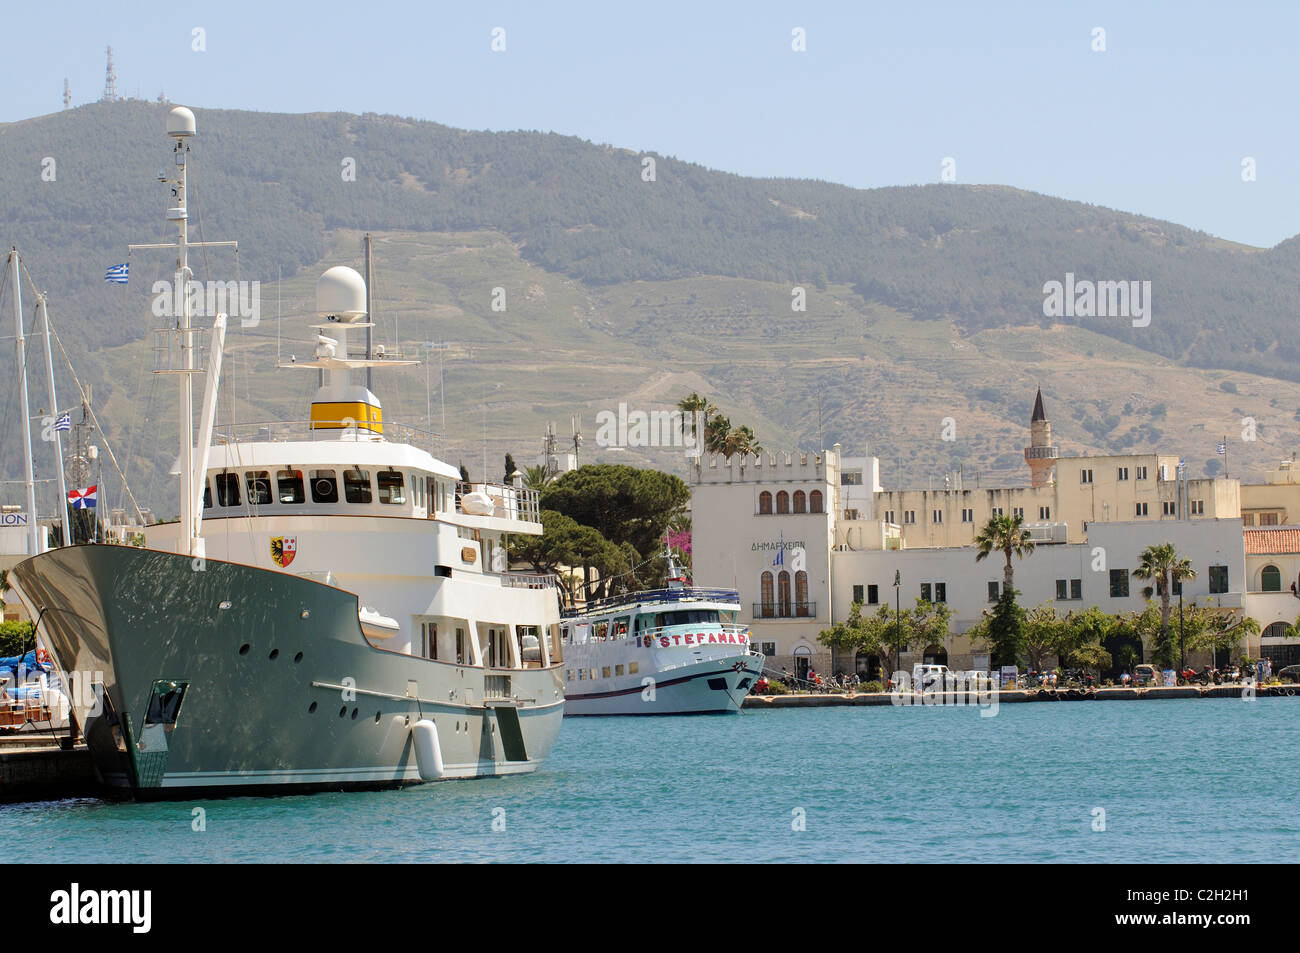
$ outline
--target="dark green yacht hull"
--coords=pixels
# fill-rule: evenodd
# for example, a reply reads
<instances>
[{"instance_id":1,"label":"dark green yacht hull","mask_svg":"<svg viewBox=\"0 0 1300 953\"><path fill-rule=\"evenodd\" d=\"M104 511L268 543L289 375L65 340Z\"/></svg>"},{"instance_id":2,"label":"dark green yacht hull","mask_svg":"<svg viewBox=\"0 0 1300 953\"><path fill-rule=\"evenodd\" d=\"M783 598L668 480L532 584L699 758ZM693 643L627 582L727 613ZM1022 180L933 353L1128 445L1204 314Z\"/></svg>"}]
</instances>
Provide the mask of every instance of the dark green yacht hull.
<instances>
[{"instance_id":1,"label":"dark green yacht hull","mask_svg":"<svg viewBox=\"0 0 1300 953\"><path fill-rule=\"evenodd\" d=\"M564 713L560 668L489 669L446 663L379 648L368 642L360 627L355 594L287 573L124 546L77 546L53 550L20 562L9 575L72 694L75 713L106 793L143 800L398 787L430 780L532 772L551 750ZM411 729L422 719L434 722L440 759L436 772L419 763Z\"/></svg>"}]
</instances>

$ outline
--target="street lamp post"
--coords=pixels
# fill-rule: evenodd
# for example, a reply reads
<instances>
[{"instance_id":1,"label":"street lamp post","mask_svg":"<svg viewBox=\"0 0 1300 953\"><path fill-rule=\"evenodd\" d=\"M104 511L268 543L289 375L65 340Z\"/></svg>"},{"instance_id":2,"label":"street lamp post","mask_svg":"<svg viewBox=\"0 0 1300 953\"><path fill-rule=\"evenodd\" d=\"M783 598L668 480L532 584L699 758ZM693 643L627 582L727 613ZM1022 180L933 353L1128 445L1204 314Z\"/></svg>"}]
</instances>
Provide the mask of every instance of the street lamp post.
<instances>
[{"instance_id":1,"label":"street lamp post","mask_svg":"<svg viewBox=\"0 0 1300 953\"><path fill-rule=\"evenodd\" d=\"M1183 596L1182 587L1180 581L1178 594L1179 598L1179 622L1180 644L1180 672L1186 668L1185 659L1185 641L1184 628L1183 605Z\"/></svg>"},{"instance_id":2,"label":"street lamp post","mask_svg":"<svg viewBox=\"0 0 1300 953\"><path fill-rule=\"evenodd\" d=\"M896 570L893 586L896 593L896 646L895 673L898 672L901 666L901 572Z\"/></svg>"}]
</instances>

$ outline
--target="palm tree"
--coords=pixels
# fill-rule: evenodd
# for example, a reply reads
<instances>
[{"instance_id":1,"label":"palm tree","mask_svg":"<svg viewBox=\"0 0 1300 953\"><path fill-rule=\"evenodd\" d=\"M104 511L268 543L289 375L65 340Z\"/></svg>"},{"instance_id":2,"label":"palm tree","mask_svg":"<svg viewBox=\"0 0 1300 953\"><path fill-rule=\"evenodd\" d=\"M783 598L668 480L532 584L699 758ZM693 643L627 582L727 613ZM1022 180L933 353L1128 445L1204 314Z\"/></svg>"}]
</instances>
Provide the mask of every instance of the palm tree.
<instances>
[{"instance_id":1,"label":"palm tree","mask_svg":"<svg viewBox=\"0 0 1300 953\"><path fill-rule=\"evenodd\" d=\"M752 428L747 425L743 425L737 428L730 429L722 441L722 452L728 457L738 455L752 454L756 455L760 453L762 449Z\"/></svg>"},{"instance_id":2,"label":"palm tree","mask_svg":"<svg viewBox=\"0 0 1300 953\"><path fill-rule=\"evenodd\" d=\"M542 465L528 466L523 474L523 482L525 487L539 491L552 481L552 476L546 467Z\"/></svg>"},{"instance_id":3,"label":"palm tree","mask_svg":"<svg viewBox=\"0 0 1300 953\"><path fill-rule=\"evenodd\" d=\"M701 433L697 433L694 437L698 440L707 433L710 418L718 413L718 408L707 398L694 391L677 403L677 407L683 414L681 425L685 436L686 420L686 415L702 414L702 422Z\"/></svg>"},{"instance_id":4,"label":"palm tree","mask_svg":"<svg viewBox=\"0 0 1300 953\"><path fill-rule=\"evenodd\" d=\"M1012 555L1023 558L1034 551L1035 545L1030 538L1029 532L1023 528L1023 515L995 515L990 518L977 535L975 541L977 547L976 562L980 561L989 556L992 552L999 551L1005 555L1004 582L1004 591L1013 591L1013 574Z\"/></svg>"},{"instance_id":5,"label":"palm tree","mask_svg":"<svg viewBox=\"0 0 1300 953\"><path fill-rule=\"evenodd\" d=\"M1138 567L1131 572L1133 576L1146 580L1155 580L1155 592L1160 596L1161 612L1161 621L1158 651L1166 663L1172 661L1168 637L1170 611L1171 581L1180 582L1185 579L1195 578L1196 574L1188 559L1179 556L1172 543L1152 544L1140 554ZM1151 587L1144 589L1144 594L1149 598L1151 594Z\"/></svg>"}]
</instances>

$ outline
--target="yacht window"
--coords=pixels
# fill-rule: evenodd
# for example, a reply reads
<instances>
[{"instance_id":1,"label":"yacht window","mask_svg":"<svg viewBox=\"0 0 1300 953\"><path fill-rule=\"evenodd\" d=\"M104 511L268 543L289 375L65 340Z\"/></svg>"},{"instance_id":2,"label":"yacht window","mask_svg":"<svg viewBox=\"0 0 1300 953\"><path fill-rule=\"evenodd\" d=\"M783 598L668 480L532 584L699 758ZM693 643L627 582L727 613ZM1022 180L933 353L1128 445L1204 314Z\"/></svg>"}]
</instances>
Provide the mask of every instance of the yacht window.
<instances>
[{"instance_id":1,"label":"yacht window","mask_svg":"<svg viewBox=\"0 0 1300 953\"><path fill-rule=\"evenodd\" d=\"M338 489L335 471L331 469L311 470L311 490L313 502L318 503L338 503Z\"/></svg>"},{"instance_id":2,"label":"yacht window","mask_svg":"<svg viewBox=\"0 0 1300 953\"><path fill-rule=\"evenodd\" d=\"M268 504L272 502L271 484L269 475L269 471L249 471L246 476L247 491L249 503L255 505Z\"/></svg>"},{"instance_id":3,"label":"yacht window","mask_svg":"<svg viewBox=\"0 0 1300 953\"><path fill-rule=\"evenodd\" d=\"M393 470L381 471L377 474L377 479L379 502L383 504L401 504L406 502L404 492L404 483L402 473Z\"/></svg>"},{"instance_id":4,"label":"yacht window","mask_svg":"<svg viewBox=\"0 0 1300 953\"><path fill-rule=\"evenodd\" d=\"M613 638L621 638L626 636L628 632L629 618L625 616L615 619L613 625Z\"/></svg>"},{"instance_id":5,"label":"yacht window","mask_svg":"<svg viewBox=\"0 0 1300 953\"><path fill-rule=\"evenodd\" d=\"M706 623L715 623L719 621L717 610L701 609L681 610L659 613L656 620L659 626L667 626Z\"/></svg>"},{"instance_id":6,"label":"yacht window","mask_svg":"<svg viewBox=\"0 0 1300 953\"><path fill-rule=\"evenodd\" d=\"M355 469L344 469L344 475L345 498L348 503L362 503L367 504L372 501L372 495L369 471Z\"/></svg>"},{"instance_id":7,"label":"yacht window","mask_svg":"<svg viewBox=\"0 0 1300 953\"><path fill-rule=\"evenodd\" d=\"M288 469L277 471L277 479L278 501L283 504L299 504L305 502L304 484L302 471Z\"/></svg>"},{"instance_id":8,"label":"yacht window","mask_svg":"<svg viewBox=\"0 0 1300 953\"><path fill-rule=\"evenodd\" d=\"M204 509L213 507L213 505L211 485L205 477L204 483L203 502Z\"/></svg>"},{"instance_id":9,"label":"yacht window","mask_svg":"<svg viewBox=\"0 0 1300 953\"><path fill-rule=\"evenodd\" d=\"M223 507L231 507L240 505L240 491L238 474L225 472L217 474L215 478L218 504Z\"/></svg>"}]
</instances>

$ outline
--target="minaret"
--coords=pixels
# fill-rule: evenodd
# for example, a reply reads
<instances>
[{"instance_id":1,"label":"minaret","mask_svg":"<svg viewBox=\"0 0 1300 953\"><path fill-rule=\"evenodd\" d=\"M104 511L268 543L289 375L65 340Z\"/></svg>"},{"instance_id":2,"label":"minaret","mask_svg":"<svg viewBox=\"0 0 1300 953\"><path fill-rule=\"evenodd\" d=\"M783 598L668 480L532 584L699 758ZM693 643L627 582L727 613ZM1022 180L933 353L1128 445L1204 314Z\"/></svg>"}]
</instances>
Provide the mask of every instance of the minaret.
<instances>
[{"instance_id":1,"label":"minaret","mask_svg":"<svg viewBox=\"0 0 1300 953\"><path fill-rule=\"evenodd\" d=\"M1031 444L1024 449L1024 457L1031 470L1031 485L1035 487L1051 485L1054 481L1055 462L1059 455L1059 450L1051 443L1051 426L1044 409L1041 388L1037 392L1031 419Z\"/></svg>"}]
</instances>

